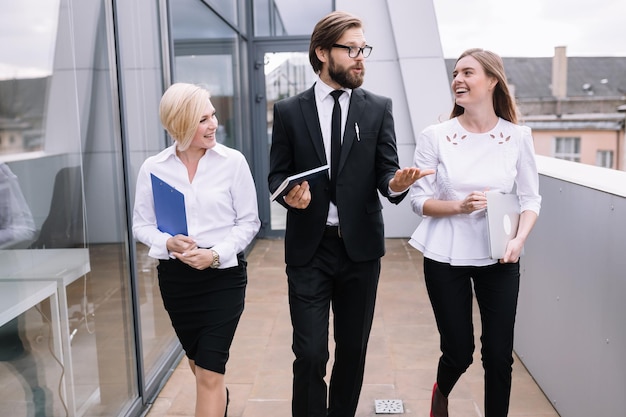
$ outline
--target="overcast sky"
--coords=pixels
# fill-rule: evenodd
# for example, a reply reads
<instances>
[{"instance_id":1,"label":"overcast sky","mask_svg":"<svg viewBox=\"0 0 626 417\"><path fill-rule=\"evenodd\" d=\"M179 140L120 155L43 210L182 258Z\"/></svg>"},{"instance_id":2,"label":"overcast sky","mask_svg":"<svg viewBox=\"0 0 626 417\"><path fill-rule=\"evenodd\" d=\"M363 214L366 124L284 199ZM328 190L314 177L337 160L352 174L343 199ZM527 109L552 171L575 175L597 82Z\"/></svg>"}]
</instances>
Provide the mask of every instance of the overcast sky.
<instances>
[{"instance_id":1,"label":"overcast sky","mask_svg":"<svg viewBox=\"0 0 626 417\"><path fill-rule=\"evenodd\" d=\"M626 56L626 0L569 0L565 1L545 0L433 0L444 54L444 58L457 58L465 49L476 47L486 48L504 57L548 57L553 55L555 46L566 46L567 56Z\"/></svg>"},{"instance_id":2,"label":"overcast sky","mask_svg":"<svg viewBox=\"0 0 626 417\"><path fill-rule=\"evenodd\" d=\"M59 0L49 0L45 1L37 0L0 0L0 38L2 42L0 49L0 79L18 77L47 75L51 71L59 10Z\"/></svg>"},{"instance_id":3,"label":"overcast sky","mask_svg":"<svg viewBox=\"0 0 626 417\"><path fill-rule=\"evenodd\" d=\"M626 0L569 0L565 2L550 0L433 0L443 52L445 58L456 58L466 49L474 47L489 49L504 57L548 57L553 55L555 46L566 46L568 56L626 56ZM30 74L39 75L50 71L56 33L59 0L0 0L0 38L3 42L0 48L0 78ZM285 6L297 3L300 8L312 2L297 2L290 0L275 0ZM299 14L309 14L303 9L298 9Z\"/></svg>"}]
</instances>

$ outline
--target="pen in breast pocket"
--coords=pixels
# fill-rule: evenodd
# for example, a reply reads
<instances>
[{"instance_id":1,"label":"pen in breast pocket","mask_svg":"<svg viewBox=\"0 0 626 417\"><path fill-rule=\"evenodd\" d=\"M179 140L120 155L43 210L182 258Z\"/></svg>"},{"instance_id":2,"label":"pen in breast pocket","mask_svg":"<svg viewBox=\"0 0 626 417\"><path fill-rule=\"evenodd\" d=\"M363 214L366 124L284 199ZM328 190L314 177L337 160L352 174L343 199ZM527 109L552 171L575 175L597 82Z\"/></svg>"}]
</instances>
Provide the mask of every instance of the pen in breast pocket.
<instances>
[{"instance_id":1,"label":"pen in breast pocket","mask_svg":"<svg viewBox=\"0 0 626 417\"><path fill-rule=\"evenodd\" d=\"M358 123L355 122L355 129L358 142L359 140L360 142L360 132L359 128Z\"/></svg>"}]
</instances>

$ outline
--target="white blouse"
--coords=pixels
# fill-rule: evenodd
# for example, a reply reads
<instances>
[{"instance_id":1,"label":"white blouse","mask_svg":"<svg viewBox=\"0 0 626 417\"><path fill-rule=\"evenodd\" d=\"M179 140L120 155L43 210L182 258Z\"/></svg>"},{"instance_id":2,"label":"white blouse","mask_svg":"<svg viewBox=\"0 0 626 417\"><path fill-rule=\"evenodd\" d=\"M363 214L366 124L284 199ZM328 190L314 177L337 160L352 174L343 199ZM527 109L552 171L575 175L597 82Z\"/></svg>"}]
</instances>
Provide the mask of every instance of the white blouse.
<instances>
[{"instance_id":1,"label":"white blouse","mask_svg":"<svg viewBox=\"0 0 626 417\"><path fill-rule=\"evenodd\" d=\"M170 255L166 247L166 242L172 235L160 231L157 227L150 174L152 173L184 194L188 234L195 240L198 247L211 248L219 254L222 269L238 265L237 254L245 249L255 236L260 228L255 184L245 157L238 151L217 143L213 148L208 150L199 162L197 172L190 184L187 169L181 160L176 156L175 145L170 146L158 154L147 158L142 165L138 174L133 219L133 233L135 238L149 247L149 256L159 259L168 259Z\"/></svg>"},{"instance_id":2,"label":"white blouse","mask_svg":"<svg viewBox=\"0 0 626 417\"><path fill-rule=\"evenodd\" d=\"M422 178L411 186L410 200L413 211L423 218L408 243L422 252L425 257L454 265L481 266L497 263L489 255L487 223L484 210L444 217L432 217L423 215L423 207L426 200L462 200L473 191L498 191L506 193L516 192L519 197L522 211L529 210L539 214L541 203L533 142L530 128L517 125L501 119L489 133L471 133L464 129L457 119L453 119L427 127L418 137L413 163L421 169L434 168L437 173Z\"/></svg>"}]
</instances>

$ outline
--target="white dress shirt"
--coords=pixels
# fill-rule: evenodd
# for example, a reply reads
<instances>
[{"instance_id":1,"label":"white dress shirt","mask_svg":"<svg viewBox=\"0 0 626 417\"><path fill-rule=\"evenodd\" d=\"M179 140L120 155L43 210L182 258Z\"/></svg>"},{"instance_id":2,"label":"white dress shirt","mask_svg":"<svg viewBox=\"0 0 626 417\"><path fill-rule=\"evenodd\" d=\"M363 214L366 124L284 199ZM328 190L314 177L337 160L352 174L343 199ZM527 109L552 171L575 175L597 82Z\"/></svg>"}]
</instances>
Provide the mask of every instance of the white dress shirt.
<instances>
[{"instance_id":1,"label":"white dress shirt","mask_svg":"<svg viewBox=\"0 0 626 417\"><path fill-rule=\"evenodd\" d=\"M336 90L329 86L319 79L314 88L316 103L325 152L328 163L331 161L331 132L332 128L331 124L334 105L334 100L330 93ZM343 142L343 136L349 108L350 98L352 91L351 89L342 89L345 93L340 96L338 100L341 108L341 139ZM339 221L337 208L335 204L330 202L327 220L327 225L338 225ZM329 170L329 176L331 175Z\"/></svg>"},{"instance_id":2,"label":"white dress shirt","mask_svg":"<svg viewBox=\"0 0 626 417\"><path fill-rule=\"evenodd\" d=\"M255 185L245 157L238 151L217 143L212 149L207 150L199 162L197 172L190 184L187 169L175 152L176 145L172 145L156 155L147 158L138 173L133 219L133 233L135 238L149 247L149 256L159 259L168 259L170 255L166 247L166 242L172 236L157 229L150 174L152 173L184 194L188 232L199 248L212 248L220 255L220 269L238 265L237 254L245 249L255 236L260 227Z\"/></svg>"},{"instance_id":3,"label":"white dress shirt","mask_svg":"<svg viewBox=\"0 0 626 417\"><path fill-rule=\"evenodd\" d=\"M331 160L331 130L332 114L334 106L334 98L330 95L335 89L327 85L319 78L314 87L316 103L326 157L329 164ZM341 109L341 137L342 143L344 134L352 91L351 89L343 88L344 93L338 99ZM339 221L337 207L333 202L330 202L327 220L327 225L338 225ZM391 196L396 196L401 194L405 191L399 192L394 192L388 187L388 191Z\"/></svg>"},{"instance_id":4,"label":"white dress shirt","mask_svg":"<svg viewBox=\"0 0 626 417\"><path fill-rule=\"evenodd\" d=\"M453 119L427 127L419 136L415 147L414 165L423 169L432 168L436 170L436 174L426 176L415 182L411 188L410 200L413 211L424 217L408 242L423 253L425 257L454 265L484 266L498 262L490 258L487 223L484 210L450 216L437 217L423 216L424 202L429 199L446 200L462 200L473 191L496 191L510 193L515 189L520 201L521 211L530 210L539 214L541 202L533 142L530 128L516 125L501 118L491 131L484 133L472 133L464 129L457 119Z\"/></svg>"}]
</instances>

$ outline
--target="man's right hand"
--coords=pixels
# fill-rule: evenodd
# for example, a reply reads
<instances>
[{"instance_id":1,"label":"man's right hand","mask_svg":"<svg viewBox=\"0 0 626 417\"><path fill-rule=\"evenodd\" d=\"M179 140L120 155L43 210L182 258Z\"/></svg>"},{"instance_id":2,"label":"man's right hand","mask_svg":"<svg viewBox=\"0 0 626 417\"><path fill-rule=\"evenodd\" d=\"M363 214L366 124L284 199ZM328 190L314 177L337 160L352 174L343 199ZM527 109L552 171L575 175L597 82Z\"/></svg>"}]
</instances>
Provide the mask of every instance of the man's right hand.
<instances>
[{"instance_id":1,"label":"man's right hand","mask_svg":"<svg viewBox=\"0 0 626 417\"><path fill-rule=\"evenodd\" d=\"M292 188L286 196L285 194L284 200L286 204L293 208L299 209L303 209L307 208L310 203L311 199L311 194L309 185L307 181L305 181L300 184Z\"/></svg>"}]
</instances>

